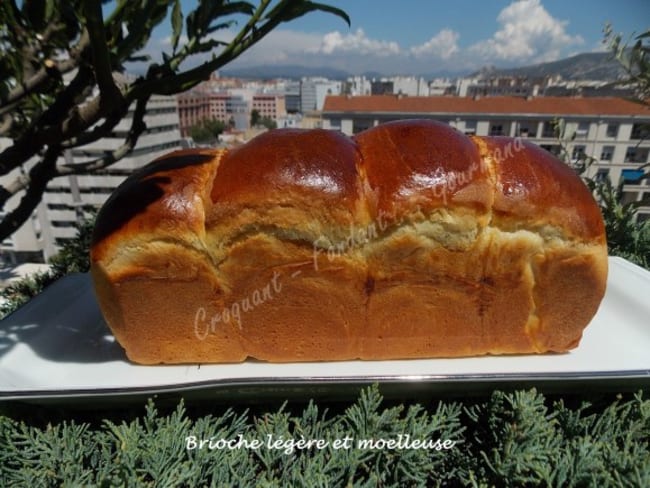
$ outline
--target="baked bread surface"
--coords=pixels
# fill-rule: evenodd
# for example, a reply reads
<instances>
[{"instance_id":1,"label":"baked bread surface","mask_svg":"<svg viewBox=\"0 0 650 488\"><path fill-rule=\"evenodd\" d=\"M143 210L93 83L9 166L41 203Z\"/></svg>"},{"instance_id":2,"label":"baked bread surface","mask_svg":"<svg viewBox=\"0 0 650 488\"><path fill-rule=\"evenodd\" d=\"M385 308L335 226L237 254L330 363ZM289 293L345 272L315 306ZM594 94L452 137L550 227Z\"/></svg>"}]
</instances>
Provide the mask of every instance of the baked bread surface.
<instances>
[{"instance_id":1,"label":"baked bread surface","mask_svg":"<svg viewBox=\"0 0 650 488\"><path fill-rule=\"evenodd\" d=\"M240 362L249 357L273 362L444 357L496 354L564 352L576 346L604 296L607 268L607 250L602 216L589 190L568 166L533 144L505 137L468 137L442 123L415 120L385 123L349 138L335 131L282 129L270 131L233 150L185 150L168 154L135 173L113 193L98 216L91 252L91 267L97 298L109 326L131 360L140 363Z\"/></svg>"}]
</instances>

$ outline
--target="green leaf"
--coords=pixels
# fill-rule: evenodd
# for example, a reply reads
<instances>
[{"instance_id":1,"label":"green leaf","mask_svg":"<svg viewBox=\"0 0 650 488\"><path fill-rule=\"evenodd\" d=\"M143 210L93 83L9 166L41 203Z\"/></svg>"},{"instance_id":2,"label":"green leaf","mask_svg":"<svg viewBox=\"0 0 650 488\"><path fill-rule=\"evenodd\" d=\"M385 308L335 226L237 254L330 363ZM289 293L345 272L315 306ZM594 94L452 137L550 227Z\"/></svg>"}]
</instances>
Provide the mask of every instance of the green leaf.
<instances>
[{"instance_id":1,"label":"green leaf","mask_svg":"<svg viewBox=\"0 0 650 488\"><path fill-rule=\"evenodd\" d=\"M206 52L210 51L216 47L221 46L227 46L229 43L221 41L214 39L210 39L206 41L198 44L197 44L195 50L194 48L193 53Z\"/></svg>"},{"instance_id":2,"label":"green leaf","mask_svg":"<svg viewBox=\"0 0 650 488\"><path fill-rule=\"evenodd\" d=\"M349 28L351 25L351 20L347 13L341 9L328 5L320 3L314 2L306 2L310 8L305 13L312 11L317 10L329 13L339 17L346 22Z\"/></svg>"},{"instance_id":3,"label":"green leaf","mask_svg":"<svg viewBox=\"0 0 650 488\"><path fill-rule=\"evenodd\" d=\"M175 52L177 47L178 43L182 30L183 20L183 16L181 8L180 0L175 0L174 5L172 11L171 19L172 29L172 52Z\"/></svg>"},{"instance_id":4,"label":"green leaf","mask_svg":"<svg viewBox=\"0 0 650 488\"><path fill-rule=\"evenodd\" d=\"M243 1L234 2L228 3L220 7L218 17L222 17L228 15L238 14L249 15L253 15L255 12L255 6L248 2Z\"/></svg>"},{"instance_id":5,"label":"green leaf","mask_svg":"<svg viewBox=\"0 0 650 488\"><path fill-rule=\"evenodd\" d=\"M271 20L269 19L279 18L283 22L291 21L313 11L321 11L329 13L339 17L345 21L349 27L351 25L351 21L347 13L341 9L325 4L317 2L305 1L301 1L299 2L283 2L279 4L267 14L265 18Z\"/></svg>"},{"instance_id":6,"label":"green leaf","mask_svg":"<svg viewBox=\"0 0 650 488\"><path fill-rule=\"evenodd\" d=\"M151 60L152 59L150 55L137 55L129 56L126 60L126 61L131 62L146 62Z\"/></svg>"},{"instance_id":7,"label":"green leaf","mask_svg":"<svg viewBox=\"0 0 650 488\"><path fill-rule=\"evenodd\" d=\"M48 22L51 19L56 11L56 6L54 0L48 0L46 1L45 12L45 18Z\"/></svg>"},{"instance_id":8,"label":"green leaf","mask_svg":"<svg viewBox=\"0 0 650 488\"><path fill-rule=\"evenodd\" d=\"M232 20L227 22L221 23L211 26L207 29L206 34L211 34L219 30L231 27L236 24L236 21Z\"/></svg>"}]
</instances>

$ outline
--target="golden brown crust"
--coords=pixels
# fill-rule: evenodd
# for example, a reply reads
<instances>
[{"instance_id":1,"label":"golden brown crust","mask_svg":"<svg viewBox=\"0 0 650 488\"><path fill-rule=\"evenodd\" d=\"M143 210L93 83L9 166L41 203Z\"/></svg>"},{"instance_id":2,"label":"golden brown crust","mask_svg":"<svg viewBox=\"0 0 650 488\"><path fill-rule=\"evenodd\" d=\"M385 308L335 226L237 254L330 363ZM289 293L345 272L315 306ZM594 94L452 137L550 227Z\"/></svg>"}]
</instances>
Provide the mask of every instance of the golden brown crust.
<instances>
[{"instance_id":1,"label":"golden brown crust","mask_svg":"<svg viewBox=\"0 0 650 488\"><path fill-rule=\"evenodd\" d=\"M350 138L331 131L273 130L230 152L205 150L174 152L133 175L111 197L100 213L91 251L92 269L98 300L110 327L133 361L143 363L238 362L250 357L272 361L375 359L564 351L575 347L604 294L608 262L604 229L598 206L582 182L569 168L532 144L508 138L468 138L445 125L427 121L406 121L384 124Z\"/></svg>"},{"instance_id":2,"label":"golden brown crust","mask_svg":"<svg viewBox=\"0 0 650 488\"><path fill-rule=\"evenodd\" d=\"M498 220L497 224L520 226L524 223L534 227L536 220L539 226L553 226L573 235L579 240L604 238L604 226L600 211L588 189L580 179L576 177L574 171L547 151L529 142L505 137L484 137L486 157L494 160L496 188L493 211Z\"/></svg>"}]
</instances>

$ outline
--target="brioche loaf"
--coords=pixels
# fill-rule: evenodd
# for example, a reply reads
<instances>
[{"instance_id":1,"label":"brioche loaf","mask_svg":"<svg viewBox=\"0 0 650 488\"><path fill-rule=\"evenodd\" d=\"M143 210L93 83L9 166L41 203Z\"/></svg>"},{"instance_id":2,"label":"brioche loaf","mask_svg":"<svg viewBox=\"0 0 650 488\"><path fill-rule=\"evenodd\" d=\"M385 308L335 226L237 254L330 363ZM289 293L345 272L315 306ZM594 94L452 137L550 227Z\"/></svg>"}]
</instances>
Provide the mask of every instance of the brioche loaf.
<instances>
[{"instance_id":1,"label":"brioche loaf","mask_svg":"<svg viewBox=\"0 0 650 488\"><path fill-rule=\"evenodd\" d=\"M91 252L92 271L98 302L111 329L131 360L139 363L240 362L249 357L272 362L443 357L491 354L561 352L575 348L604 295L607 270L607 249L601 213L588 189L569 167L532 143L504 137L468 137L443 124L430 121L400 121L380 125L351 137L327 130L272 130L231 151L200 149L172 152L131 175L111 196L98 215Z\"/></svg>"}]
</instances>

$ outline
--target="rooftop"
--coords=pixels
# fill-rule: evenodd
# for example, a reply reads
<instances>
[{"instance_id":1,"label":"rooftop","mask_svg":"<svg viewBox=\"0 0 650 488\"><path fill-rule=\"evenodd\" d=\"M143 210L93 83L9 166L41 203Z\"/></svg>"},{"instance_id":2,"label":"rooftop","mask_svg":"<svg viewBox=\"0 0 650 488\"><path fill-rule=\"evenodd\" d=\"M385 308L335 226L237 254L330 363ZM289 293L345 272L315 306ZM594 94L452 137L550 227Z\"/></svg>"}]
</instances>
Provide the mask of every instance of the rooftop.
<instances>
[{"instance_id":1,"label":"rooftop","mask_svg":"<svg viewBox=\"0 0 650 488\"><path fill-rule=\"evenodd\" d=\"M325 101L323 112L384 112L413 113L522 114L565 115L637 116L650 118L650 107L639 103L616 97L533 97L533 98L497 96L470 98L470 97L434 96L423 97L388 95L372 95L370 96L328 96Z\"/></svg>"}]
</instances>

